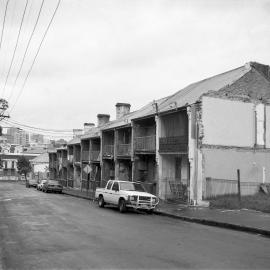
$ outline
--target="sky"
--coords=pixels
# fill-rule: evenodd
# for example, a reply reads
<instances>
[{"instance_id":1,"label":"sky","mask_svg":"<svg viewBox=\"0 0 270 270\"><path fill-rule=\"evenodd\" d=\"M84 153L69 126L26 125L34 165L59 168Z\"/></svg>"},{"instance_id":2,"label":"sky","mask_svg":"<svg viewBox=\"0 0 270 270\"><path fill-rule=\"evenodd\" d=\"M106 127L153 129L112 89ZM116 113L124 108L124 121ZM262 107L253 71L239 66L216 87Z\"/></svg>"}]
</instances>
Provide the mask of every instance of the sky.
<instances>
[{"instance_id":1,"label":"sky","mask_svg":"<svg viewBox=\"0 0 270 270\"><path fill-rule=\"evenodd\" d=\"M31 43L19 78L14 87L14 83L29 38L35 22L42 0L29 0L13 64L5 88L4 86L15 45L26 0L10 0L8 7L0 54L0 94L9 101L10 108L15 107L10 112L11 120L31 126L47 129L65 129L82 128L85 122L96 122L97 113L111 114L111 120L115 119L115 103L120 102L131 103L131 110L136 110L153 100L173 94L187 85L206 78L241 66L250 61L255 61L270 65L270 1L258 0L230 1L208 0L202 1L166 0L110 0L62 0L23 90L22 85L46 28L57 4L58 0L45 0L39 21ZM0 0L0 26L1 32L6 0ZM21 94L16 104L15 102L21 90Z\"/></svg>"}]
</instances>

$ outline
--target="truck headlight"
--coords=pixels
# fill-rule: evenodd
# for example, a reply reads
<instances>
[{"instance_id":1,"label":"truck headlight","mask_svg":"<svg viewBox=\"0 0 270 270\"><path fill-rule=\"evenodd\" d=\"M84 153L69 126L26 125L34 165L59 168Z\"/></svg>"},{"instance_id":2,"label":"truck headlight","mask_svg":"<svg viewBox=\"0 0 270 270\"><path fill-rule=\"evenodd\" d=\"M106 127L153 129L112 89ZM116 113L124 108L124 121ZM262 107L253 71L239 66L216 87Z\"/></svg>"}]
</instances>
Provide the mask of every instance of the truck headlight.
<instances>
[{"instance_id":1,"label":"truck headlight","mask_svg":"<svg viewBox=\"0 0 270 270\"><path fill-rule=\"evenodd\" d=\"M130 201L137 201L138 197L139 196L130 196Z\"/></svg>"}]
</instances>

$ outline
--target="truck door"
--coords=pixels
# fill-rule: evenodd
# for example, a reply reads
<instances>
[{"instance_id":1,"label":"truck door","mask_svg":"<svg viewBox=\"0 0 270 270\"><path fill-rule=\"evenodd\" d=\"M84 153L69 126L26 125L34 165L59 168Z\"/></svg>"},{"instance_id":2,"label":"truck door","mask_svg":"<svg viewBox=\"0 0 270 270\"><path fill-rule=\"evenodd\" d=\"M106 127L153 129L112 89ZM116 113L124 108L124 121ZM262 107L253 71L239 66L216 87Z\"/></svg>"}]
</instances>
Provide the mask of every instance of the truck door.
<instances>
[{"instance_id":1,"label":"truck door","mask_svg":"<svg viewBox=\"0 0 270 270\"><path fill-rule=\"evenodd\" d=\"M109 181L106 186L104 190L104 194L103 194L105 202L111 203L111 189L113 182L114 181Z\"/></svg>"},{"instance_id":2,"label":"truck door","mask_svg":"<svg viewBox=\"0 0 270 270\"><path fill-rule=\"evenodd\" d=\"M118 182L114 182L112 187L111 194L111 199L113 204L118 205L118 201L120 196L119 191L119 184Z\"/></svg>"}]
</instances>

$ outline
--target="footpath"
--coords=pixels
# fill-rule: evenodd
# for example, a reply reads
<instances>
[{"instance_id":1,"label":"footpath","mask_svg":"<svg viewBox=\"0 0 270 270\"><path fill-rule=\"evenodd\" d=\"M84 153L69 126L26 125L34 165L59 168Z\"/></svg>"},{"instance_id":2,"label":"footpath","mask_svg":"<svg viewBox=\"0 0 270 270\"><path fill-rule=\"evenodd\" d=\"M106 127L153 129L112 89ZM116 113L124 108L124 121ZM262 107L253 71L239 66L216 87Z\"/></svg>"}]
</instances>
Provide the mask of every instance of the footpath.
<instances>
[{"instance_id":1,"label":"footpath","mask_svg":"<svg viewBox=\"0 0 270 270\"><path fill-rule=\"evenodd\" d=\"M166 203L162 201L156 209L154 213L156 214L170 217L183 220L188 222L192 222L206 225L219 227L252 233L263 235L270 238L270 214L252 210L245 209L237 210L216 209L212 209L204 207L196 207L173 203ZM80 189L76 190L67 188L64 188L63 193L73 196L87 199L92 200L94 199L94 193L92 192L81 191Z\"/></svg>"}]
</instances>

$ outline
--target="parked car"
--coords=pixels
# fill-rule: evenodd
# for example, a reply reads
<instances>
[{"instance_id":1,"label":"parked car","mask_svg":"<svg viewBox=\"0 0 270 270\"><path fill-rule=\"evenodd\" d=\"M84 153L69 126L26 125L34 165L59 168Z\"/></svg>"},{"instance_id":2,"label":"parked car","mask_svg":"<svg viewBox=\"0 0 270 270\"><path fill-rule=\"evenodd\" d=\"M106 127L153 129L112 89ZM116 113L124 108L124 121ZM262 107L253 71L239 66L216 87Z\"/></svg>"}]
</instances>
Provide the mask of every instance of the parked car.
<instances>
[{"instance_id":1,"label":"parked car","mask_svg":"<svg viewBox=\"0 0 270 270\"><path fill-rule=\"evenodd\" d=\"M27 179L26 182L26 187L28 188L33 187L37 187L38 182L37 181L36 179Z\"/></svg>"},{"instance_id":2,"label":"parked car","mask_svg":"<svg viewBox=\"0 0 270 270\"><path fill-rule=\"evenodd\" d=\"M55 192L62 193L63 187L58 181L52 180L48 180L43 184L42 191L45 192Z\"/></svg>"},{"instance_id":3,"label":"parked car","mask_svg":"<svg viewBox=\"0 0 270 270\"><path fill-rule=\"evenodd\" d=\"M49 181L45 179L46 180L41 180L38 184L37 186L37 190L41 191L45 182Z\"/></svg>"},{"instance_id":4,"label":"parked car","mask_svg":"<svg viewBox=\"0 0 270 270\"><path fill-rule=\"evenodd\" d=\"M141 183L137 182L124 181L116 180L109 180L105 188L97 188L95 194L95 198L98 202L99 207L103 207L107 204L114 205L119 207L120 212L126 212L130 208L144 210L148 211L151 214L159 202L159 199L155 196L145 191L145 190Z\"/></svg>"}]
</instances>

